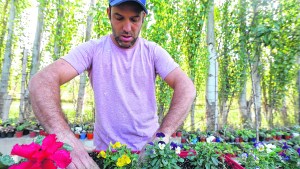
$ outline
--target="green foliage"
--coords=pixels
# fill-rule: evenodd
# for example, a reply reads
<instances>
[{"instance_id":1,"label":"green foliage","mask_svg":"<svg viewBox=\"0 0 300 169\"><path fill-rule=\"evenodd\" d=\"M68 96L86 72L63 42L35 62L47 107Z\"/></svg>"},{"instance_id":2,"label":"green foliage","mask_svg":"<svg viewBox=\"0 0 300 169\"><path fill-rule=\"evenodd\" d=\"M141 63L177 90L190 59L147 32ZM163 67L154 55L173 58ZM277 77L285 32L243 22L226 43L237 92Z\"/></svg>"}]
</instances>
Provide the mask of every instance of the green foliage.
<instances>
[{"instance_id":1,"label":"green foliage","mask_svg":"<svg viewBox=\"0 0 300 169\"><path fill-rule=\"evenodd\" d=\"M254 144L254 146L247 143L244 143L241 145L244 153L240 154L237 160L243 165L247 168L255 168L257 167L262 168L279 168L283 167L288 169L297 168L299 167L299 163L300 161L298 152L287 144L278 142L274 144L265 144L261 142Z\"/></svg>"},{"instance_id":2,"label":"green foliage","mask_svg":"<svg viewBox=\"0 0 300 169\"><path fill-rule=\"evenodd\" d=\"M181 158L179 156L176 152L180 153L180 149L175 143L165 143L162 138L158 138L160 139L155 140L153 144L154 145L148 144L146 147L145 155L143 160L141 166L142 169L146 169L150 168L159 169L165 168L166 169L179 169L181 168L177 165L181 162L185 161ZM175 144L175 145L172 146L171 144Z\"/></svg>"},{"instance_id":3,"label":"green foliage","mask_svg":"<svg viewBox=\"0 0 300 169\"><path fill-rule=\"evenodd\" d=\"M100 38L102 36L106 35L111 32L111 27L110 23L109 18L107 15L106 9L108 8L108 1L104 0L101 0L97 2L94 11L93 9L94 15L94 30L96 33L98 38Z\"/></svg>"},{"instance_id":4,"label":"green foliage","mask_svg":"<svg viewBox=\"0 0 300 169\"><path fill-rule=\"evenodd\" d=\"M15 163L11 156L7 155L4 155L0 154L0 168L2 169L6 169L10 167L8 166L14 165L12 164L16 164Z\"/></svg>"},{"instance_id":5,"label":"green foliage","mask_svg":"<svg viewBox=\"0 0 300 169\"><path fill-rule=\"evenodd\" d=\"M224 165L224 162L219 160L221 156L222 155L217 152L222 152L219 145L218 144L203 142L197 142L194 148L195 151L197 152L196 155L192 155L187 157L190 161L190 164L198 168L211 169L218 169L219 167L219 165Z\"/></svg>"}]
</instances>

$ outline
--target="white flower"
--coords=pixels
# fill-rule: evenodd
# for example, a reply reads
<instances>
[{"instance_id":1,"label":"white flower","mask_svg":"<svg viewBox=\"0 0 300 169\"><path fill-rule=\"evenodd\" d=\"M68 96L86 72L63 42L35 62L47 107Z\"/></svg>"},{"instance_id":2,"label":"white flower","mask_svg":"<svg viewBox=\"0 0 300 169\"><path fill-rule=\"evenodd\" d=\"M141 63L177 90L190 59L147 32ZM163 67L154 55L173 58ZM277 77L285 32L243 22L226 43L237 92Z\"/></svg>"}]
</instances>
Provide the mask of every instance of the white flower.
<instances>
[{"instance_id":1,"label":"white flower","mask_svg":"<svg viewBox=\"0 0 300 169\"><path fill-rule=\"evenodd\" d=\"M271 144L267 144L266 146L266 150L268 154L269 153L273 151L274 150L271 150L276 148L276 146Z\"/></svg>"},{"instance_id":2,"label":"white flower","mask_svg":"<svg viewBox=\"0 0 300 169\"><path fill-rule=\"evenodd\" d=\"M175 152L176 154L180 154L181 150L180 146L178 146L175 148Z\"/></svg>"},{"instance_id":3,"label":"white flower","mask_svg":"<svg viewBox=\"0 0 300 169\"><path fill-rule=\"evenodd\" d=\"M158 143L158 147L162 150L165 148L165 144L163 143Z\"/></svg>"},{"instance_id":4,"label":"white flower","mask_svg":"<svg viewBox=\"0 0 300 169\"><path fill-rule=\"evenodd\" d=\"M272 144L267 144L266 147L270 149L272 149L276 148L276 146Z\"/></svg>"},{"instance_id":5,"label":"white flower","mask_svg":"<svg viewBox=\"0 0 300 169\"><path fill-rule=\"evenodd\" d=\"M214 141L215 139L215 137L214 136L210 136L206 138L206 142L210 143Z\"/></svg>"},{"instance_id":6,"label":"white flower","mask_svg":"<svg viewBox=\"0 0 300 169\"><path fill-rule=\"evenodd\" d=\"M263 143L260 142L255 144L256 149L259 149L257 150L261 152L264 151L265 147Z\"/></svg>"}]
</instances>

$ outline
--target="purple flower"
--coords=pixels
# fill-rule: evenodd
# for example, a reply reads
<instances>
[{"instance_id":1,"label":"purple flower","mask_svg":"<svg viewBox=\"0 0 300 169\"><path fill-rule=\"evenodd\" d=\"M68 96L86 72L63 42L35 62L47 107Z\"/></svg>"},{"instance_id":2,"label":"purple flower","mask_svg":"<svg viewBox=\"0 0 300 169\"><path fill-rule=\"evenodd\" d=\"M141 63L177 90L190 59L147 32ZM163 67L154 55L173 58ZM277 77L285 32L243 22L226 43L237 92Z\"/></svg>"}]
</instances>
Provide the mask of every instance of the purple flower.
<instances>
[{"instance_id":1,"label":"purple flower","mask_svg":"<svg viewBox=\"0 0 300 169\"><path fill-rule=\"evenodd\" d=\"M178 147L176 143L172 142L170 144L171 149L174 150Z\"/></svg>"},{"instance_id":2,"label":"purple flower","mask_svg":"<svg viewBox=\"0 0 300 169\"><path fill-rule=\"evenodd\" d=\"M290 159L291 158L284 153L282 153L281 156L284 161L289 161Z\"/></svg>"},{"instance_id":3,"label":"purple flower","mask_svg":"<svg viewBox=\"0 0 300 169\"><path fill-rule=\"evenodd\" d=\"M286 149L290 148L290 146L288 146L286 142L282 143L284 144L282 148L283 149L285 150Z\"/></svg>"},{"instance_id":4,"label":"purple flower","mask_svg":"<svg viewBox=\"0 0 300 169\"><path fill-rule=\"evenodd\" d=\"M278 153L284 161L289 161L290 159L290 157L285 154L285 151L282 151Z\"/></svg>"},{"instance_id":5,"label":"purple flower","mask_svg":"<svg viewBox=\"0 0 300 169\"><path fill-rule=\"evenodd\" d=\"M259 151L263 151L265 148L264 144L261 142L256 143L254 144L255 148L259 150Z\"/></svg>"},{"instance_id":6,"label":"purple flower","mask_svg":"<svg viewBox=\"0 0 300 169\"><path fill-rule=\"evenodd\" d=\"M300 148L298 148L297 150L299 157L300 155Z\"/></svg>"},{"instance_id":7,"label":"purple flower","mask_svg":"<svg viewBox=\"0 0 300 169\"><path fill-rule=\"evenodd\" d=\"M167 144L163 141L158 141L158 144Z\"/></svg>"},{"instance_id":8,"label":"purple flower","mask_svg":"<svg viewBox=\"0 0 300 169\"><path fill-rule=\"evenodd\" d=\"M248 153L243 153L241 156L242 159L246 160L248 157Z\"/></svg>"},{"instance_id":9,"label":"purple flower","mask_svg":"<svg viewBox=\"0 0 300 169\"><path fill-rule=\"evenodd\" d=\"M153 142L149 142L148 144L154 146L154 143Z\"/></svg>"},{"instance_id":10,"label":"purple flower","mask_svg":"<svg viewBox=\"0 0 300 169\"><path fill-rule=\"evenodd\" d=\"M165 137L165 134L161 132L157 133L156 132L156 137L160 137L161 138Z\"/></svg>"},{"instance_id":11,"label":"purple flower","mask_svg":"<svg viewBox=\"0 0 300 169\"><path fill-rule=\"evenodd\" d=\"M256 148L262 146L264 146L264 143L260 142L258 142L254 144L255 149Z\"/></svg>"}]
</instances>

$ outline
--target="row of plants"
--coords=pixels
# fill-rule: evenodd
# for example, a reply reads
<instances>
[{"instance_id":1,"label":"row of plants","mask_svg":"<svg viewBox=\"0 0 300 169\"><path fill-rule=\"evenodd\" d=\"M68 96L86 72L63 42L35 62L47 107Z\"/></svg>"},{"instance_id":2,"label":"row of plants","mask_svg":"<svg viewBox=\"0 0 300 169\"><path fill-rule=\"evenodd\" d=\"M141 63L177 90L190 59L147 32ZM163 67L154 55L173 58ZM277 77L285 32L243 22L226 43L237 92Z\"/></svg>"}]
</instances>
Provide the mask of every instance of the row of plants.
<instances>
[{"instance_id":1,"label":"row of plants","mask_svg":"<svg viewBox=\"0 0 300 169\"><path fill-rule=\"evenodd\" d=\"M283 169L294 169L300 167L300 137L298 136L288 140L275 140L271 142L243 142L239 144L234 144L223 142L218 143L208 139L207 142L186 143L164 142L164 133L157 133L157 138L154 142L150 142L142 152L131 151L126 145L119 142L111 143L109 148L106 150L92 152L90 155L101 168L140 168L144 169L151 168L157 169L162 168L177 168L192 169L196 168L215 169L226 169L230 168L237 169L247 169L258 168L265 169L270 168ZM72 149L72 147L56 141L55 135L51 134L42 138L39 136L34 143L27 145L15 145L12 151L11 155L18 155L25 158L17 163L8 155L2 155L0 158L0 165L4 168L26 165L39 166L48 168L50 167L41 165L50 165L59 168L65 168L71 161L69 153ZM58 160L55 156L62 153L62 159ZM48 152L41 157L42 152ZM39 157L39 161L34 159ZM181 135L176 134L176 137ZM54 143L55 149L53 147Z\"/></svg>"},{"instance_id":2,"label":"row of plants","mask_svg":"<svg viewBox=\"0 0 300 169\"><path fill-rule=\"evenodd\" d=\"M199 130L194 132L184 131L178 131L180 134L182 144L183 143L187 142L191 143L202 142L206 142L208 137L214 136L214 140L212 141L219 142L249 142L266 141L279 140L283 139L288 140L292 138L294 136L298 136L300 132L300 127L298 126L293 126L295 127L285 128L264 129L260 129L258 134L259 138L259 140L257 140L256 130L252 129L241 129L237 130L231 129L226 128L226 127L221 130L217 131L199 131ZM176 137L176 132L172 135L175 139Z\"/></svg>"},{"instance_id":3,"label":"row of plants","mask_svg":"<svg viewBox=\"0 0 300 169\"><path fill-rule=\"evenodd\" d=\"M81 139L85 139L92 140L94 136L94 123L88 122L87 123L81 124L69 124L70 127L74 134L76 138Z\"/></svg>"},{"instance_id":4,"label":"row of plants","mask_svg":"<svg viewBox=\"0 0 300 169\"><path fill-rule=\"evenodd\" d=\"M35 121L16 122L10 121L6 121L8 122L0 123L0 138L11 137L15 137L13 136L19 137L23 137L21 136L26 135L30 134L30 136L35 137L37 132L43 130L42 126L41 126Z\"/></svg>"},{"instance_id":5,"label":"row of plants","mask_svg":"<svg viewBox=\"0 0 300 169\"><path fill-rule=\"evenodd\" d=\"M0 120L0 138L11 137L21 137L24 135L28 135L28 133L30 137L35 137L38 135L47 135L47 134L41 125L34 119L35 120L30 120L23 122L19 122L11 120L5 121L7 122L1 122ZM87 122L82 124L78 123L74 124L69 124L69 125L71 129L74 133L77 138L84 139L86 138L91 140L93 137L94 124L90 122Z\"/></svg>"}]
</instances>

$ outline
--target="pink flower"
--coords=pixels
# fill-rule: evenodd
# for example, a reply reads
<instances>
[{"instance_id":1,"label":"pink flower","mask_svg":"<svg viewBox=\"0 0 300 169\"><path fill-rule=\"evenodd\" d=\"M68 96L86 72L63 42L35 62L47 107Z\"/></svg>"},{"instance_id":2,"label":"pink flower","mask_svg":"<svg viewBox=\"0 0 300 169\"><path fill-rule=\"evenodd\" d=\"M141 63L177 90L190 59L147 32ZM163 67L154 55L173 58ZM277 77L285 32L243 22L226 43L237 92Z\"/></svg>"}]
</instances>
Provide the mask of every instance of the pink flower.
<instances>
[{"instance_id":1,"label":"pink flower","mask_svg":"<svg viewBox=\"0 0 300 169\"><path fill-rule=\"evenodd\" d=\"M20 145L16 144L13 148L11 152L11 155L18 155L27 159L27 161L19 163L19 164L12 165L9 169L46 169L44 168L51 169L56 169L57 167L62 168L66 168L71 162L70 152L64 149L61 149L64 143L60 142L56 142L56 136L53 134L49 134L49 135L45 137L42 143L42 145L40 145L36 143L32 143L28 145Z\"/></svg>"}]
</instances>

